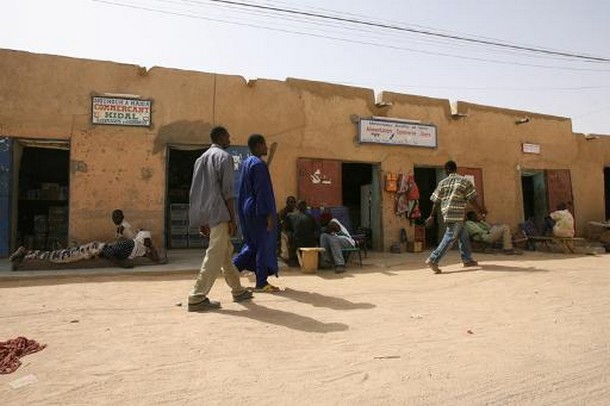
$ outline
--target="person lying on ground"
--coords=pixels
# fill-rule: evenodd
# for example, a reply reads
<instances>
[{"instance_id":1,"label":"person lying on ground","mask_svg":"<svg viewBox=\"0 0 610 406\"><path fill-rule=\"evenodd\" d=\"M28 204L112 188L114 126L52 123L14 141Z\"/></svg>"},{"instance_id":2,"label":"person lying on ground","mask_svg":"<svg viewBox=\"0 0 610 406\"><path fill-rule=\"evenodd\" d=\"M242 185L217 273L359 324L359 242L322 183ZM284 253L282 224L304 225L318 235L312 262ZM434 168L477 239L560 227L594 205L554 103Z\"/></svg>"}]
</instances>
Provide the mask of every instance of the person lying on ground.
<instances>
[{"instance_id":1,"label":"person lying on ground","mask_svg":"<svg viewBox=\"0 0 610 406\"><path fill-rule=\"evenodd\" d=\"M504 254L520 254L521 252L514 249L512 241L512 235L510 227L505 224L489 224L484 219L484 215L477 215L477 213L473 211L469 211L467 214L467 220L465 223L465 227L470 237L474 241L479 241L491 244L501 241Z\"/></svg>"},{"instance_id":2,"label":"person lying on ground","mask_svg":"<svg viewBox=\"0 0 610 406\"><path fill-rule=\"evenodd\" d=\"M47 262L55 264L70 263L98 258L106 258L121 267L130 268L134 266L127 261L139 257L145 257L154 262L160 262L160 258L158 253L151 240L150 232L146 231L139 231L133 239L125 239L109 243L95 241L74 247L70 248L50 251L40 250L29 250L21 245L9 258L12 263L12 269L17 270L22 267L29 261Z\"/></svg>"}]
</instances>

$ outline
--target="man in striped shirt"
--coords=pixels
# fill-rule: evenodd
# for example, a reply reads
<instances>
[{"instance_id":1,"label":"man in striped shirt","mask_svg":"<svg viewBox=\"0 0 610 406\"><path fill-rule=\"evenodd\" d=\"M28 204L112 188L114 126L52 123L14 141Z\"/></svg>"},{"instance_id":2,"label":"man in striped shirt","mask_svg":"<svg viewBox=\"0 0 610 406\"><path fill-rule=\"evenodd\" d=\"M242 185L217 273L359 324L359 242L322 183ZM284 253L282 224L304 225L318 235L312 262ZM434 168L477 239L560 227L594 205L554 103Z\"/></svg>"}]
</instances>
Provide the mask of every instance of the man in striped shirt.
<instances>
[{"instance_id":1,"label":"man in striped shirt","mask_svg":"<svg viewBox=\"0 0 610 406\"><path fill-rule=\"evenodd\" d=\"M469 236L464 226L465 207L470 202L477 212L483 213L476 200L477 196L474 186L466 177L457 174L457 164L453 161L448 161L444 167L447 177L440 181L430 198L433 203L433 207L430 215L426 221L426 225L431 225L434 221L439 208L446 226L446 231L440 243L425 262L436 275L442 272L438 265L441 260L458 239L461 259L465 267L478 266L477 262L473 260Z\"/></svg>"}]
</instances>

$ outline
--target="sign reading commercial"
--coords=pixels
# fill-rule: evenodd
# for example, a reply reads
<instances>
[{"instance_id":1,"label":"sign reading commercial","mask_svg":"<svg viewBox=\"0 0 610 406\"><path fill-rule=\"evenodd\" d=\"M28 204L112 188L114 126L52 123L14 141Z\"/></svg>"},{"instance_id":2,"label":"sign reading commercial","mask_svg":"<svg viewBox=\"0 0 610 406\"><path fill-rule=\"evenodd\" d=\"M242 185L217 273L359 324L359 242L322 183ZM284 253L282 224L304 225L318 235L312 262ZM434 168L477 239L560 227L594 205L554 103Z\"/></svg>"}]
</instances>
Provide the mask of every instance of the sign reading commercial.
<instances>
[{"instance_id":1,"label":"sign reading commercial","mask_svg":"<svg viewBox=\"0 0 610 406\"><path fill-rule=\"evenodd\" d=\"M146 100L95 96L92 99L92 123L106 125L139 126L149 127L151 124L151 100Z\"/></svg>"},{"instance_id":2,"label":"sign reading commercial","mask_svg":"<svg viewBox=\"0 0 610 406\"><path fill-rule=\"evenodd\" d=\"M416 123L404 121L388 119L376 119L361 119L359 123L359 141L362 143L374 143L396 145L416 146L420 147L437 148L437 128L433 125Z\"/></svg>"}]
</instances>

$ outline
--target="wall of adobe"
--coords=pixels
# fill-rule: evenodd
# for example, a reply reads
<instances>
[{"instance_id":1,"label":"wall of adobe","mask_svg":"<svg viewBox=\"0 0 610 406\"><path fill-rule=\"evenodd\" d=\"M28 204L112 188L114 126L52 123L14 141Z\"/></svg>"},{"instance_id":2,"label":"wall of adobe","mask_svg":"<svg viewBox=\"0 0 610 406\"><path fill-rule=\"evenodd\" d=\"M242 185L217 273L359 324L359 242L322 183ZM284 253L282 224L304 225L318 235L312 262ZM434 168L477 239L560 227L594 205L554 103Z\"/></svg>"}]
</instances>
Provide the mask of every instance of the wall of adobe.
<instances>
[{"instance_id":1,"label":"wall of adobe","mask_svg":"<svg viewBox=\"0 0 610 406\"><path fill-rule=\"evenodd\" d=\"M139 66L0 50L0 135L23 138L68 139L71 143L70 238L78 240L108 239L112 230L108 214L117 207L124 208L130 222L150 229L157 237L163 234L165 201L167 146L173 144L207 145L209 130L215 125L224 125L231 131L233 145L245 145L248 135L255 132L265 135L269 144L276 142L278 146L271 169L278 207L282 207L285 196L297 193L296 158L305 157L378 164L383 172L410 172L415 166L440 167L450 158L463 167L483 168L486 206L493 220L516 226L522 219L520 171L524 169L571 169L577 224L603 219L604 213L603 166L610 166L610 137L586 141L584 135L573 135L569 119L460 102L457 109L466 117L452 118L448 100L385 92L380 96L389 106L377 108L373 90L295 79L246 81L241 77L154 67L147 71ZM357 127L352 118L382 116L414 120L436 124L439 136L437 149L365 144L357 143ZM91 95L103 93L135 94L153 101L152 128L141 128L90 125ZM408 228L408 220L395 218L393 194L381 192L384 247L398 239L400 228ZM522 142L541 144L541 155L522 154ZM518 126L514 121L528 115L530 122Z\"/></svg>"}]
</instances>

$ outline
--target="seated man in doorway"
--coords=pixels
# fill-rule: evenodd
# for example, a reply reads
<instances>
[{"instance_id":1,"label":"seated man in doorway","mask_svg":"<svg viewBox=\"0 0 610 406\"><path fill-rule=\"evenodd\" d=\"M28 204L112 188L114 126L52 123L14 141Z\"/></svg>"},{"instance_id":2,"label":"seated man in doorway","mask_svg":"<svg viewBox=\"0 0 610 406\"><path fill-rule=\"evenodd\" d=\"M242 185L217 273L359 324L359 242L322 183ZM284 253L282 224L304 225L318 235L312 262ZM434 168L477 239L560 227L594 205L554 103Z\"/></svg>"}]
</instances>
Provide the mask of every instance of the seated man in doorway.
<instances>
[{"instance_id":1,"label":"seated man in doorway","mask_svg":"<svg viewBox=\"0 0 610 406\"><path fill-rule=\"evenodd\" d=\"M132 229L131 225L126 221L123 213L121 209L117 209L112 212L112 220L116 227L115 234L115 240L128 239L132 239L135 237L135 233Z\"/></svg>"},{"instance_id":2,"label":"seated man in doorway","mask_svg":"<svg viewBox=\"0 0 610 406\"><path fill-rule=\"evenodd\" d=\"M288 262L290 258L289 246L290 232L286 230L286 220L288 215L296 210L297 202L295 196L288 196L286 199L286 206L278 212L280 236L279 246L279 250L280 258Z\"/></svg>"},{"instance_id":3,"label":"seated man in doorway","mask_svg":"<svg viewBox=\"0 0 610 406\"><path fill-rule=\"evenodd\" d=\"M567 203L559 203L557 206L557 210L553 212L548 216L554 221L554 225L552 227L553 236L558 237L566 237L570 238L574 237L575 233L574 224L574 219L568 208Z\"/></svg>"},{"instance_id":4,"label":"seated man in doorway","mask_svg":"<svg viewBox=\"0 0 610 406\"><path fill-rule=\"evenodd\" d=\"M480 241L491 244L501 241L504 254L521 254L521 251L515 250L512 241L512 234L509 226L505 224L494 224L492 225L486 222L483 215L479 216L475 211L469 211L467 214L467 220L465 223L465 227L470 237L474 241Z\"/></svg>"},{"instance_id":5,"label":"seated man in doorway","mask_svg":"<svg viewBox=\"0 0 610 406\"><path fill-rule=\"evenodd\" d=\"M133 239L125 239L109 243L95 241L82 245L71 248L51 251L37 250L29 250L21 245L9 258L12 263L12 270L17 270L29 261L47 262L55 264L70 263L98 258L105 258L122 267L129 268L134 266L127 261L138 257L145 257L154 262L160 262L160 258L156 249L152 243L150 232L146 231L139 231Z\"/></svg>"},{"instance_id":6,"label":"seated man in doorway","mask_svg":"<svg viewBox=\"0 0 610 406\"><path fill-rule=\"evenodd\" d=\"M288 264L291 266L298 266L297 255L297 249L303 247L315 247L317 244L317 234L319 234L315 220L307 211L307 202L301 199L296 206L296 211L288 214L285 221L285 229L289 237L289 259Z\"/></svg>"},{"instance_id":7,"label":"seated man in doorway","mask_svg":"<svg viewBox=\"0 0 610 406\"><path fill-rule=\"evenodd\" d=\"M345 259L342 252L342 248L352 248L356 247L355 241L351 236L348 231L337 219L333 218L327 225L325 230L320 236L320 246L326 250L321 253L322 258L321 265L322 268L329 267L334 265L336 274L345 272Z\"/></svg>"}]
</instances>

